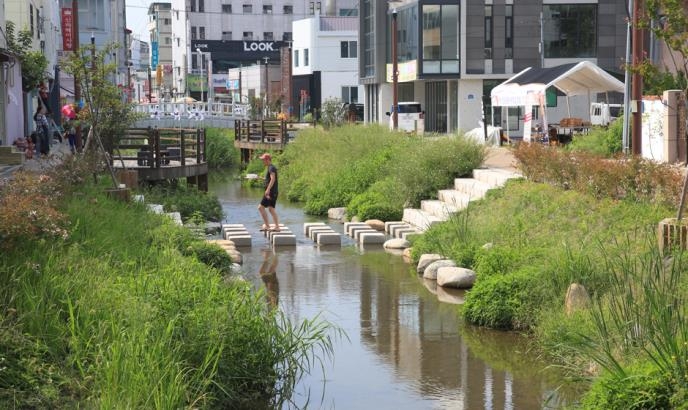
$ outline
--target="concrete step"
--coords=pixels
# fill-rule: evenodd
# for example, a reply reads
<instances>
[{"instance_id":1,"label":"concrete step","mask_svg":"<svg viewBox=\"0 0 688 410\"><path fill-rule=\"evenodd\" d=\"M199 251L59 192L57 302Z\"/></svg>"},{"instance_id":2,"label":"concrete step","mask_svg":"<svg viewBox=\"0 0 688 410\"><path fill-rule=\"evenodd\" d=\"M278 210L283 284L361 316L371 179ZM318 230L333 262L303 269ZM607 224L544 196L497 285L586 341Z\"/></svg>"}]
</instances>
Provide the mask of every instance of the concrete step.
<instances>
[{"instance_id":1,"label":"concrete step","mask_svg":"<svg viewBox=\"0 0 688 410\"><path fill-rule=\"evenodd\" d=\"M407 223L422 232L428 229L432 224L443 222L443 219L424 211L420 209L405 208L403 211L402 221Z\"/></svg>"},{"instance_id":2,"label":"concrete step","mask_svg":"<svg viewBox=\"0 0 688 410\"><path fill-rule=\"evenodd\" d=\"M500 187L504 185L507 180L514 178L519 178L521 175L505 170L489 168L485 169L473 169L473 178L477 180L481 181L493 187Z\"/></svg>"},{"instance_id":3,"label":"concrete step","mask_svg":"<svg viewBox=\"0 0 688 410\"><path fill-rule=\"evenodd\" d=\"M459 208L449 203L444 202L440 200L422 200L420 207L421 210L435 216L443 220L449 219L450 214L457 212Z\"/></svg>"},{"instance_id":4,"label":"concrete step","mask_svg":"<svg viewBox=\"0 0 688 410\"><path fill-rule=\"evenodd\" d=\"M442 190L438 191L438 199L445 203L454 207L458 210L464 209L468 204L469 201L475 199L469 194L455 190L449 189L447 190Z\"/></svg>"},{"instance_id":5,"label":"concrete step","mask_svg":"<svg viewBox=\"0 0 688 410\"><path fill-rule=\"evenodd\" d=\"M495 187L482 181L472 178L456 178L454 181L454 190L466 194L470 200L476 200L484 198L488 190L495 188Z\"/></svg>"},{"instance_id":6,"label":"concrete step","mask_svg":"<svg viewBox=\"0 0 688 410\"><path fill-rule=\"evenodd\" d=\"M7 165L20 165L24 163L25 157L24 152L17 151L15 147L11 146L0 146L0 164Z\"/></svg>"}]
</instances>

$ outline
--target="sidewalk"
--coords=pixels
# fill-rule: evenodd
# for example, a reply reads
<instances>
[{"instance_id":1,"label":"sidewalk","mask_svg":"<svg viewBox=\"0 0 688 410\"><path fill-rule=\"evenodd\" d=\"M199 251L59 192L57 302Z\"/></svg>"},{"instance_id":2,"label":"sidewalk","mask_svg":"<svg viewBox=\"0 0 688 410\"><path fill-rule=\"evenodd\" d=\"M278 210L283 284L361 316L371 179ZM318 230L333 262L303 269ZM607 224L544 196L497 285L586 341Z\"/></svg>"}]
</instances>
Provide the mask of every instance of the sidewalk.
<instances>
[{"instance_id":1,"label":"sidewalk","mask_svg":"<svg viewBox=\"0 0 688 410\"><path fill-rule=\"evenodd\" d=\"M21 169L32 172L40 172L51 167L57 163L60 163L65 156L72 155L67 142L63 140L63 143L54 143L47 158L40 158L34 155L34 158L30 159L25 159L23 164L19 165L6 165L0 164L0 179L6 179L11 177L13 173Z\"/></svg>"}]
</instances>

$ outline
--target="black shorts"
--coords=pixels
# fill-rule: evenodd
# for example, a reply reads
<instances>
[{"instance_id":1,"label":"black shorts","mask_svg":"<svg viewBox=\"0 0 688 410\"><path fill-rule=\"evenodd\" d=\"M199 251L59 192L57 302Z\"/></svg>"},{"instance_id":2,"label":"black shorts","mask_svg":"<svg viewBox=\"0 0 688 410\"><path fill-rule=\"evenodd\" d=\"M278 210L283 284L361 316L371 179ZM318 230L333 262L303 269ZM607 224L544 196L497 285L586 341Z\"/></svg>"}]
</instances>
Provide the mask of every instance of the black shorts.
<instances>
[{"instance_id":1,"label":"black shorts","mask_svg":"<svg viewBox=\"0 0 688 410\"><path fill-rule=\"evenodd\" d=\"M274 208L276 206L277 198L278 194L276 192L275 194L271 194L270 198L268 198L264 195L260 203L263 207L270 208L270 207Z\"/></svg>"}]
</instances>

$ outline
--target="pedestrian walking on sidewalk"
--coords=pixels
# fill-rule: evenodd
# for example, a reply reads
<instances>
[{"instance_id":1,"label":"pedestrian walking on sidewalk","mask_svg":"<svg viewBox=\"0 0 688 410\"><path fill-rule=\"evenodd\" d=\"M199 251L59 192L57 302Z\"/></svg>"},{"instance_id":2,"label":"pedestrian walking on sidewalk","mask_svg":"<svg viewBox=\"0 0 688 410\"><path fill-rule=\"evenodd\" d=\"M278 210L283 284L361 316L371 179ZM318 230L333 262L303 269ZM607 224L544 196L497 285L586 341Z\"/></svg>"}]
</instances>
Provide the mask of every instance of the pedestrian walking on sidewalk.
<instances>
[{"instance_id":1,"label":"pedestrian walking on sidewalk","mask_svg":"<svg viewBox=\"0 0 688 410\"><path fill-rule=\"evenodd\" d=\"M267 231L267 230L279 232L280 228L278 216L275 208L278 195L278 180L277 169L272 163L272 156L268 153L264 153L259 157L267 168L265 176L265 191L258 208L259 211L264 223L261 228L261 231ZM270 227L267 212L268 210L274 222L274 227Z\"/></svg>"}]
</instances>

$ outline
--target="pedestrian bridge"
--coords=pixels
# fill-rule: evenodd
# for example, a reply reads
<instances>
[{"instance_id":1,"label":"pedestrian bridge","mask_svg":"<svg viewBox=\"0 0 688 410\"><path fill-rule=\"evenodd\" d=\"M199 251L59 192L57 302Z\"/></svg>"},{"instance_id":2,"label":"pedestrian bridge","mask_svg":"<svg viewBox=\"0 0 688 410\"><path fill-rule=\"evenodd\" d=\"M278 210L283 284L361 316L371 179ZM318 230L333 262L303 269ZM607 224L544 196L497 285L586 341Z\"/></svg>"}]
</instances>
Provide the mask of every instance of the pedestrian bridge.
<instances>
[{"instance_id":1,"label":"pedestrian bridge","mask_svg":"<svg viewBox=\"0 0 688 410\"><path fill-rule=\"evenodd\" d=\"M133 128L145 128L149 127L166 128L234 128L235 120L243 120L249 118L250 105L246 104L214 103L200 102L189 102L183 103L164 102L160 103L144 103L135 105L135 111L145 116L133 124Z\"/></svg>"}]
</instances>

